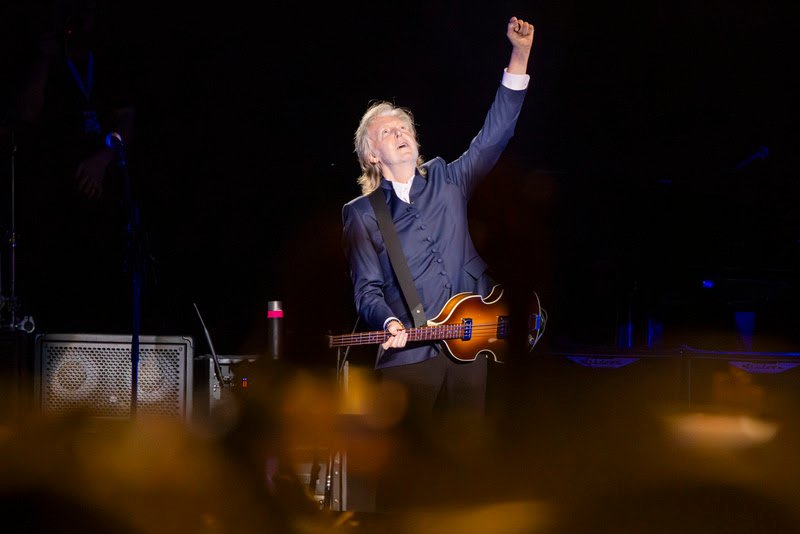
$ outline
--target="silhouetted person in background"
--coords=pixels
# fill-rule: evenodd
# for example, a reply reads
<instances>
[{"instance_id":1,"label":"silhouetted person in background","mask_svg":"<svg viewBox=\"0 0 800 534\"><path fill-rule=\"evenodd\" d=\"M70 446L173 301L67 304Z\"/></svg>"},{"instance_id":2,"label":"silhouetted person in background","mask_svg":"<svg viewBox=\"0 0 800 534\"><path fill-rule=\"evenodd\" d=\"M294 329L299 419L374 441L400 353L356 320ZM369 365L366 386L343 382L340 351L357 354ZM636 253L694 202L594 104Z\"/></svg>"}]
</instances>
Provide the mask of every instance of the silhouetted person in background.
<instances>
[{"instance_id":1,"label":"silhouetted person in background","mask_svg":"<svg viewBox=\"0 0 800 534\"><path fill-rule=\"evenodd\" d=\"M103 33L102 11L94 0L54 0L42 15L37 46L25 70L12 116L18 145L17 180L19 191L18 216L23 246L19 249L21 297L27 301L40 331L129 332L131 293L128 259L129 185L127 166L134 134L133 65L122 52L121 43L111 43L112 32ZM117 141L117 146L107 146L107 138Z\"/></svg>"}]
</instances>

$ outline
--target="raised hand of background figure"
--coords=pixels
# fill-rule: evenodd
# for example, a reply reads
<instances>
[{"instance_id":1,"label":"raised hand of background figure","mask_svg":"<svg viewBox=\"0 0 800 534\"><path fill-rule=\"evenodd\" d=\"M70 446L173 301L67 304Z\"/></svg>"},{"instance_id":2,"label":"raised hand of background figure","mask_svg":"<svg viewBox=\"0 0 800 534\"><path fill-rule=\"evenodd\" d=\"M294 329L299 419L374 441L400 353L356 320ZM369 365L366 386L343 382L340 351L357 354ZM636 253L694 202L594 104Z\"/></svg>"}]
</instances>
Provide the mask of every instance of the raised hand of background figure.
<instances>
[{"instance_id":1,"label":"raised hand of background figure","mask_svg":"<svg viewBox=\"0 0 800 534\"><path fill-rule=\"evenodd\" d=\"M107 168L114 158L114 153L109 149L100 149L83 160L78 166L75 173L76 187L80 193L90 199L95 199L102 196L104 179Z\"/></svg>"}]
</instances>

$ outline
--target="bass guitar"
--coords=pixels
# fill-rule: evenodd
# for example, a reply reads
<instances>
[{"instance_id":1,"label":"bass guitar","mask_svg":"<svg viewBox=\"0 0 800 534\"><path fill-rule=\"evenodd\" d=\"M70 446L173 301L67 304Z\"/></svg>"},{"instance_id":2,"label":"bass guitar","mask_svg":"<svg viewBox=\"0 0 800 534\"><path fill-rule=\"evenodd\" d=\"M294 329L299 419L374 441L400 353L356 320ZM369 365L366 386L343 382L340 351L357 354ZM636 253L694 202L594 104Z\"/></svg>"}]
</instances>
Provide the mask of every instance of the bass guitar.
<instances>
[{"instance_id":1,"label":"bass guitar","mask_svg":"<svg viewBox=\"0 0 800 534\"><path fill-rule=\"evenodd\" d=\"M427 326L407 328L408 342L423 341L441 341L451 357L460 361L473 361L482 353L492 357L497 362L502 363L505 357L510 331L510 319L507 305L503 299L504 291L501 285L495 285L487 297L468 292L459 293L450 298L436 317L427 321ZM391 334L384 330L328 336L329 347L335 347L384 343Z\"/></svg>"}]
</instances>

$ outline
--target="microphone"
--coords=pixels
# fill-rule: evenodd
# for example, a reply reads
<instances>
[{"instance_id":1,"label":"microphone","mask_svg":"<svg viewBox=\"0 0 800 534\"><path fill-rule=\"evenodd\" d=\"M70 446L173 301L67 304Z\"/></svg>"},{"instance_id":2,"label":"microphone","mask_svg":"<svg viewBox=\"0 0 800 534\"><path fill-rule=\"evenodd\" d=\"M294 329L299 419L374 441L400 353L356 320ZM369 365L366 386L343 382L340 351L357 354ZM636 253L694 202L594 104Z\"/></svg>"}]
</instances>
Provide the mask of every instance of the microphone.
<instances>
[{"instance_id":1,"label":"microphone","mask_svg":"<svg viewBox=\"0 0 800 534\"><path fill-rule=\"evenodd\" d=\"M122 137L119 133L115 132L110 132L105 138L105 143L107 147L112 149L116 149L124 147L124 143Z\"/></svg>"},{"instance_id":2,"label":"microphone","mask_svg":"<svg viewBox=\"0 0 800 534\"><path fill-rule=\"evenodd\" d=\"M123 168L127 167L125 143L124 143L121 135L117 132L110 132L105 138L105 143L107 147L113 150L116 154L118 165Z\"/></svg>"}]
</instances>

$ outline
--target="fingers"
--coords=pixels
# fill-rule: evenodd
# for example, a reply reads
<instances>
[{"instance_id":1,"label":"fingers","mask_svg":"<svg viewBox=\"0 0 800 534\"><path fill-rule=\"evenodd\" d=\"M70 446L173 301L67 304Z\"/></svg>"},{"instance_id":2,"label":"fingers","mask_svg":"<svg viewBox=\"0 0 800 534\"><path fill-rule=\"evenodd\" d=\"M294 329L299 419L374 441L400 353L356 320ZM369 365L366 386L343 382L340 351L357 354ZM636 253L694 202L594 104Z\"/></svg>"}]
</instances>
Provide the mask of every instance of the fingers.
<instances>
[{"instance_id":1,"label":"fingers","mask_svg":"<svg viewBox=\"0 0 800 534\"><path fill-rule=\"evenodd\" d=\"M100 186L96 186L88 189L85 193L88 198L93 199L99 198L102 194L102 190Z\"/></svg>"},{"instance_id":2,"label":"fingers","mask_svg":"<svg viewBox=\"0 0 800 534\"><path fill-rule=\"evenodd\" d=\"M508 28L509 32L513 32L519 35L524 37L529 35L534 32L534 26L531 24L523 20L516 17L511 17L508 24Z\"/></svg>"},{"instance_id":3,"label":"fingers","mask_svg":"<svg viewBox=\"0 0 800 534\"><path fill-rule=\"evenodd\" d=\"M90 199L98 198L102 193L102 182L98 183L85 174L78 175L77 184L77 189L85 196Z\"/></svg>"},{"instance_id":4,"label":"fingers","mask_svg":"<svg viewBox=\"0 0 800 534\"><path fill-rule=\"evenodd\" d=\"M99 197L102 192L96 188L88 186L81 189L81 193L86 197L90 199L94 199Z\"/></svg>"},{"instance_id":5,"label":"fingers","mask_svg":"<svg viewBox=\"0 0 800 534\"><path fill-rule=\"evenodd\" d=\"M394 348L401 348L405 346L408 340L408 333L405 329L402 324L393 322L389 324L387 330L389 337L382 345L383 349Z\"/></svg>"}]
</instances>

